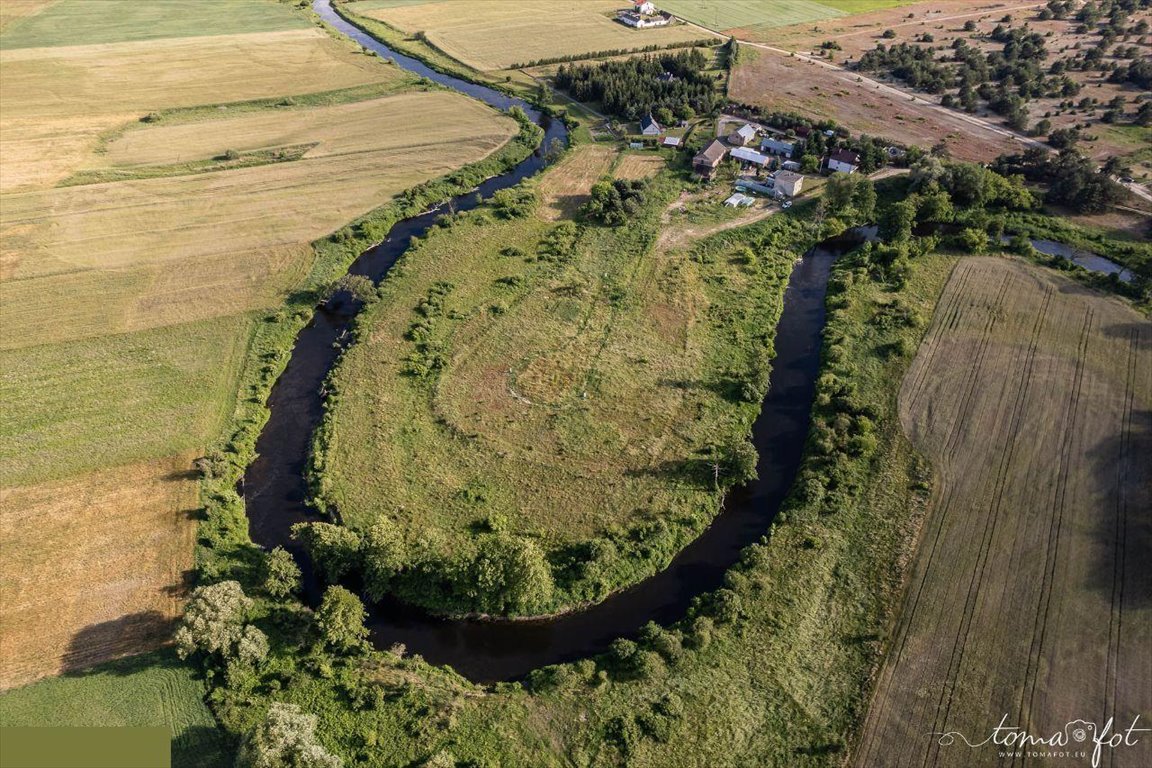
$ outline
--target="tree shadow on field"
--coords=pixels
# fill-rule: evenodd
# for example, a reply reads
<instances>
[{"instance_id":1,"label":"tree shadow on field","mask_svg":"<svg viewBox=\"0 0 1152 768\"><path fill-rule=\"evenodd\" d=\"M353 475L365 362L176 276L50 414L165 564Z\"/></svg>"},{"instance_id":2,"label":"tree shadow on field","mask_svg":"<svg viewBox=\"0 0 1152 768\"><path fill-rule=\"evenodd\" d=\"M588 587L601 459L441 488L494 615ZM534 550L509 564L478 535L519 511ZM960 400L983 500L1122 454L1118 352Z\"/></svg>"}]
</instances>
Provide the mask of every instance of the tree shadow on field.
<instances>
[{"instance_id":1,"label":"tree shadow on field","mask_svg":"<svg viewBox=\"0 0 1152 768\"><path fill-rule=\"evenodd\" d=\"M88 668L101 663L153 650L170 639L175 627L176 620L157 611L151 610L129 614L112 620L91 625L77 632L72 638L63 659L64 674L69 675L83 674ZM102 667L100 672L124 675L140 670L128 661ZM147 660L143 667L154 665L154 660Z\"/></svg>"},{"instance_id":2,"label":"tree shadow on field","mask_svg":"<svg viewBox=\"0 0 1152 768\"><path fill-rule=\"evenodd\" d=\"M200 479L202 475L199 470L190 467L184 470L178 470L165 474L162 478L163 481L170 482L175 482L192 480L196 480Z\"/></svg>"},{"instance_id":3,"label":"tree shadow on field","mask_svg":"<svg viewBox=\"0 0 1152 768\"><path fill-rule=\"evenodd\" d=\"M551 201L551 205L559 209L568 217L574 216L580 207L590 199L591 194L571 194L567 195L558 195Z\"/></svg>"},{"instance_id":4,"label":"tree shadow on field","mask_svg":"<svg viewBox=\"0 0 1152 768\"><path fill-rule=\"evenodd\" d=\"M712 489L715 484L715 477L714 460L706 458L689 458L663 461L648 467L626 470L624 474L633 477L647 476L660 478L682 488L699 488Z\"/></svg>"},{"instance_id":5,"label":"tree shadow on field","mask_svg":"<svg viewBox=\"0 0 1152 768\"><path fill-rule=\"evenodd\" d=\"M1145 608L1152 606L1152 559L1147 554L1152 551L1152 464L1147 460L1152 454L1152 410L1134 410L1131 414L1131 424L1126 442L1123 434L1114 435L1092 447L1086 454L1097 482L1107 489L1106 502L1096 517L1092 532L1099 555L1091 567L1089 587L1112 599L1118 599L1117 586L1123 585L1123 606Z\"/></svg>"},{"instance_id":6,"label":"tree shadow on field","mask_svg":"<svg viewBox=\"0 0 1152 768\"><path fill-rule=\"evenodd\" d=\"M1103 328L1103 334L1109 338L1126 338L1140 350L1146 350L1152 348L1152 332L1149 332L1149 322L1134 322L1132 323L1116 323Z\"/></svg>"}]
</instances>

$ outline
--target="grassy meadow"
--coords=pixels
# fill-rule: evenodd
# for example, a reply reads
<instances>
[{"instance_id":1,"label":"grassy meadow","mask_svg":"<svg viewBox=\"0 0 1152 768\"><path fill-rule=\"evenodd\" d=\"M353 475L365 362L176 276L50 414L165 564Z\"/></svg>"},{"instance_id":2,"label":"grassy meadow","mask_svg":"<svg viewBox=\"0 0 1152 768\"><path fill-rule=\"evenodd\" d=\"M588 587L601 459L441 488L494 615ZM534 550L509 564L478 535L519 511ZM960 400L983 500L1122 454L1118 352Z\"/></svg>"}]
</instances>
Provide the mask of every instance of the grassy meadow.
<instances>
[{"instance_id":1,"label":"grassy meadow","mask_svg":"<svg viewBox=\"0 0 1152 768\"><path fill-rule=\"evenodd\" d=\"M448 56L480 71L498 70L540 59L588 54L608 50L641 48L651 45L666 45L705 38L708 34L686 25L639 30L630 28L615 21L615 12L625 6L615 0L584 0L574 3L554 3L542 8L533 8L504 0L443 0L439 2L394 4L367 0L343 6L348 12L381 21L409 35L421 33L426 42Z\"/></svg>"},{"instance_id":2,"label":"grassy meadow","mask_svg":"<svg viewBox=\"0 0 1152 768\"><path fill-rule=\"evenodd\" d=\"M6 655L0 688L154 646L166 637L194 563L196 491L190 463L235 428L236 413L246 413L249 381L270 365L251 358L282 320L286 345L319 287L336 277L354 253L315 245L350 221L397 202L403 191L494 155L518 130L517 122L464 97L434 88L312 24L307 13L275 0L241 0L222 13L215 3L63 2L48 4L23 3L7 14L0 40L0 151L3 157L0 191L0 474L6 500L2 536L8 563L23 563L0 605L0 634L20 650ZM288 300L297 302L289 314L276 311ZM80 542L60 532L83 531Z\"/></svg>"},{"instance_id":3,"label":"grassy meadow","mask_svg":"<svg viewBox=\"0 0 1152 768\"><path fill-rule=\"evenodd\" d=\"M468 558L484 532L500 531L537 544L551 559L559 580L557 595L542 610L603 598L608 592L655 572L716 514L721 490L731 482L728 468L715 477L709 467L744 442L760 402L783 285L792 261L808 240L804 228L783 217L759 260L687 260L672 236L683 226L663 214L681 183L667 174L653 180L646 208L620 229L554 221L557 206L581 199L599 171L615 160L599 146L580 146L538 181L544 200L535 216L505 219L491 213L465 216L411 248L398 271L389 276L334 378L330 415L314 469L322 499L361 532L387 519L413 547L413 561L440 575ZM435 580L415 567L405 597L446 610L468 610L467 602L421 591ZM414 374L413 361L433 349L440 360L434 373ZM586 563L590 549L601 552L594 568ZM442 303L433 314L420 305Z\"/></svg>"},{"instance_id":4,"label":"grassy meadow","mask_svg":"<svg viewBox=\"0 0 1152 768\"><path fill-rule=\"evenodd\" d=\"M0 695L0 727L91 727L120 727L167 726L172 732L172 767L177 768L222 768L231 764L231 746L226 736L216 728L215 720L204 702L206 687L185 664L180 663L169 650L106 664L83 673L43 681Z\"/></svg>"}]
</instances>

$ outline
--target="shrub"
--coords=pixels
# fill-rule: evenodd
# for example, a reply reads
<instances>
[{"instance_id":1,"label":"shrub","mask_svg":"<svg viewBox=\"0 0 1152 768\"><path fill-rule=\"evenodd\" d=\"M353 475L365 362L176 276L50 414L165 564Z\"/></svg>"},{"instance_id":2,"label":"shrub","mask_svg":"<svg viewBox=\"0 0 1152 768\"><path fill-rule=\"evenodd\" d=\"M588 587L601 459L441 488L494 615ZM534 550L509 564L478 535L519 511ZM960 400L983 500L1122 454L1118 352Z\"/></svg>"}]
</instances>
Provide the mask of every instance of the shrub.
<instances>
[{"instance_id":1,"label":"shrub","mask_svg":"<svg viewBox=\"0 0 1152 768\"><path fill-rule=\"evenodd\" d=\"M315 715L306 714L296 705L274 702L265 718L246 739L238 755L236 764L241 768L272 768L294 766L313 768L342 768L342 760L328 752L320 743L316 736L317 719Z\"/></svg>"},{"instance_id":2,"label":"shrub","mask_svg":"<svg viewBox=\"0 0 1152 768\"><path fill-rule=\"evenodd\" d=\"M331 586L326 591L316 615L317 625L326 644L342 652L360 649L369 633L364 624L366 613L363 603L358 596L340 586Z\"/></svg>"}]
</instances>

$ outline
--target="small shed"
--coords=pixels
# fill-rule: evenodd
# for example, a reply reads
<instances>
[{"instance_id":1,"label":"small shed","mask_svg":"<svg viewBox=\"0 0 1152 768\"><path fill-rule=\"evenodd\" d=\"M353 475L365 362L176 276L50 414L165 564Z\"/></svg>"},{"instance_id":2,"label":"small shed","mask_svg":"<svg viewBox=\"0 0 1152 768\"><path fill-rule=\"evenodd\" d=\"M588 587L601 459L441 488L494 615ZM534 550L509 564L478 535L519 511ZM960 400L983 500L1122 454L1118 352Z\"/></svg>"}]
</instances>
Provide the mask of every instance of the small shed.
<instances>
[{"instance_id":1,"label":"small shed","mask_svg":"<svg viewBox=\"0 0 1152 768\"><path fill-rule=\"evenodd\" d=\"M752 205L755 201L755 199L739 192L736 192L724 201L724 205L730 207L746 207Z\"/></svg>"},{"instance_id":2,"label":"small shed","mask_svg":"<svg viewBox=\"0 0 1152 768\"><path fill-rule=\"evenodd\" d=\"M719 140L714 140L693 158L693 168L695 172L706 178L711 178L715 171L726 155L728 150Z\"/></svg>"},{"instance_id":3,"label":"small shed","mask_svg":"<svg viewBox=\"0 0 1152 768\"><path fill-rule=\"evenodd\" d=\"M763 181L750 178L740 178L735 183L736 190L756 192L768 195L775 195L776 193L773 181L769 179Z\"/></svg>"},{"instance_id":4,"label":"small shed","mask_svg":"<svg viewBox=\"0 0 1152 768\"><path fill-rule=\"evenodd\" d=\"M739 128L731 133L728 138L729 143L735 146L746 146L754 140L756 135L756 129L752 126L748 124L744 124Z\"/></svg>"},{"instance_id":5,"label":"small shed","mask_svg":"<svg viewBox=\"0 0 1152 768\"><path fill-rule=\"evenodd\" d=\"M781 166L783 170L790 171L794 171L798 172L802 165L798 162L789 160L783 162Z\"/></svg>"},{"instance_id":6,"label":"small shed","mask_svg":"<svg viewBox=\"0 0 1152 768\"><path fill-rule=\"evenodd\" d=\"M681 145L682 141L681 137L667 136L662 140L662 145L666 147L679 148Z\"/></svg>"}]
</instances>

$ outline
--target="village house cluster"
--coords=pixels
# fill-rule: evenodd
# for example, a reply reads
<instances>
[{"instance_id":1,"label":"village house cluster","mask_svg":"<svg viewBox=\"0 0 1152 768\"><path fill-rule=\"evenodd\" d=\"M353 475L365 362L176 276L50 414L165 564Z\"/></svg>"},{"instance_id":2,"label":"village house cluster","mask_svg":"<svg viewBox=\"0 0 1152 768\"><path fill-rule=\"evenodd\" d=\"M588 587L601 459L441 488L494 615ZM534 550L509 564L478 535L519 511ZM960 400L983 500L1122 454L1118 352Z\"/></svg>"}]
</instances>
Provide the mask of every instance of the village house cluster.
<instances>
[{"instance_id":1,"label":"village house cluster","mask_svg":"<svg viewBox=\"0 0 1152 768\"><path fill-rule=\"evenodd\" d=\"M741 170L734 183L735 192L725 203L732 206L749 205L753 200L748 193L759 193L780 199L796 197L802 191L805 177L799 173L800 164L791 159L797 150L795 141L750 123L741 123L722 138L714 139L693 158L693 170L706 179L711 179L726 158L738 162ZM859 157L854 153L841 149L826 158L826 166L830 172L854 173L859 168Z\"/></svg>"}]
</instances>

